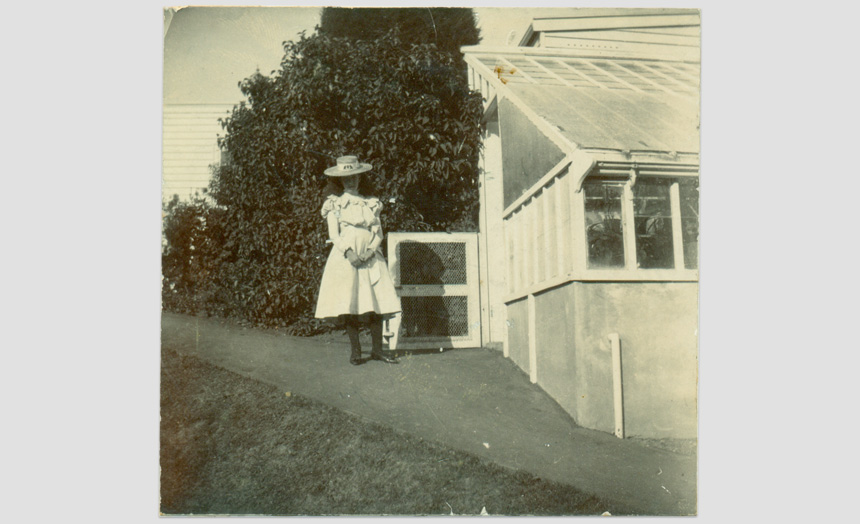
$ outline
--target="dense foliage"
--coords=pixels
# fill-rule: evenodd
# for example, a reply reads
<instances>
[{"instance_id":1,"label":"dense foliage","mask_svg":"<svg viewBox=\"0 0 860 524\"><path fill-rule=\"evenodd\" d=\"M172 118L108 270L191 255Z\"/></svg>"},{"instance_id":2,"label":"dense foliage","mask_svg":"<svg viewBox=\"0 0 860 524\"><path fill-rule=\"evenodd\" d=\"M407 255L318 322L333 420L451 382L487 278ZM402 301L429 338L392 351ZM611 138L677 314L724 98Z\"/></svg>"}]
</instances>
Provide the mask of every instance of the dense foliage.
<instances>
[{"instance_id":1,"label":"dense foliage","mask_svg":"<svg viewBox=\"0 0 860 524\"><path fill-rule=\"evenodd\" d=\"M162 287L163 307L169 310L185 313L207 312L221 314L230 314L225 309L224 293L219 291L217 276L224 245L223 210L212 206L206 199L198 196L186 203L175 197L164 206L163 250L162 255Z\"/></svg>"},{"instance_id":2,"label":"dense foliage","mask_svg":"<svg viewBox=\"0 0 860 524\"><path fill-rule=\"evenodd\" d=\"M442 51L457 56L460 46L477 44L480 38L473 10L468 8L435 7L413 8L355 8L327 7L322 10L319 32L328 36L341 37L357 40L373 40L383 36L393 29L405 45L428 43L433 43Z\"/></svg>"},{"instance_id":3,"label":"dense foliage","mask_svg":"<svg viewBox=\"0 0 860 524\"><path fill-rule=\"evenodd\" d=\"M166 229L174 229L165 263L185 271L204 271L193 276L165 275L166 285L183 291L197 285L195 305L208 311L227 314L264 326L284 326L296 334L310 334L326 328L312 317L319 283L328 251L326 227L320 215L326 181L323 171L334 164L336 157L352 153L375 167L366 175L370 193L381 198L384 204L382 218L385 231L477 231L478 192L477 174L482 108L480 95L470 92L460 68L460 55L444 52L432 44L405 44L393 33L374 40L353 40L317 34L284 44L285 54L280 69L271 76L255 74L240 85L247 98L222 122L226 133L220 145L229 152L230 162L217 166L208 192L216 205L210 209L200 202L168 210ZM172 246L177 238L197 238L192 255ZM193 257L186 267L173 259Z\"/></svg>"}]
</instances>

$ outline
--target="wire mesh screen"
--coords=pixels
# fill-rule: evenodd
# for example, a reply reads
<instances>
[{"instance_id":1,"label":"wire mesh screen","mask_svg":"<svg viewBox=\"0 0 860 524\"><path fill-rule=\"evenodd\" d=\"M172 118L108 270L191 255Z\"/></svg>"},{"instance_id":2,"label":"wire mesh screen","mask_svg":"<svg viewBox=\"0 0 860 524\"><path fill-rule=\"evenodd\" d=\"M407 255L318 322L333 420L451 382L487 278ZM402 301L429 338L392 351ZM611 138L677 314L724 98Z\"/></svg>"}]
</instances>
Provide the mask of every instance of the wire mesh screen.
<instances>
[{"instance_id":1,"label":"wire mesh screen","mask_svg":"<svg viewBox=\"0 0 860 524\"><path fill-rule=\"evenodd\" d=\"M465 244L461 242L402 242L397 245L398 257L400 264L400 285L463 284L467 284L467 273L466 250Z\"/></svg>"},{"instance_id":2,"label":"wire mesh screen","mask_svg":"<svg viewBox=\"0 0 860 524\"><path fill-rule=\"evenodd\" d=\"M400 328L403 339L422 337L449 337L468 336L468 305L466 296L418 296L418 297L401 297L402 318Z\"/></svg>"}]
</instances>

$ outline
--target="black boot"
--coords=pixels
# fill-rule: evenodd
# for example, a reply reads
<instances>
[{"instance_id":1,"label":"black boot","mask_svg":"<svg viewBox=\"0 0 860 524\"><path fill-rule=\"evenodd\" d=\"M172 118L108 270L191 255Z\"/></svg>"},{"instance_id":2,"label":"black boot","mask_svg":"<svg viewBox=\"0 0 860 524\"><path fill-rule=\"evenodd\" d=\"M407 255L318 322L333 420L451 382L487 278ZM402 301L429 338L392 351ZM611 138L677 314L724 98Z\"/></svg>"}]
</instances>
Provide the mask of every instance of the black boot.
<instances>
[{"instance_id":1,"label":"black boot","mask_svg":"<svg viewBox=\"0 0 860 524\"><path fill-rule=\"evenodd\" d=\"M362 364L361 354L362 355L360 342L359 339L359 325L355 318L346 318L346 330L351 346L351 352L349 362L353 365L358 365Z\"/></svg>"},{"instance_id":2,"label":"black boot","mask_svg":"<svg viewBox=\"0 0 860 524\"><path fill-rule=\"evenodd\" d=\"M372 346L371 359L381 361L392 364L398 363L398 361L394 358L386 356L382 353L383 340L382 339L382 328L383 326L382 317L378 315L373 315L370 319L370 327L372 342Z\"/></svg>"}]
</instances>

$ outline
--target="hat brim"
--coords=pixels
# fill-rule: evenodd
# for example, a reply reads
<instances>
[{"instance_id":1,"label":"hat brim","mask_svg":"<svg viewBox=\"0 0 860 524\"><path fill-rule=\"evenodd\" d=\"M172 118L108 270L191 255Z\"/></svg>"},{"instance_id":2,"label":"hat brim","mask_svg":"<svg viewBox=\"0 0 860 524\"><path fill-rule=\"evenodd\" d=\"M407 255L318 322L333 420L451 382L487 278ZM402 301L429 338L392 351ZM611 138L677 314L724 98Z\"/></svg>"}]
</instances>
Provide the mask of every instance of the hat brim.
<instances>
[{"instance_id":1,"label":"hat brim","mask_svg":"<svg viewBox=\"0 0 860 524\"><path fill-rule=\"evenodd\" d=\"M360 163L358 168L350 170L340 170L337 166L326 169L323 173L327 176L338 177L344 177L351 176L372 170L372 165L370 164Z\"/></svg>"}]
</instances>

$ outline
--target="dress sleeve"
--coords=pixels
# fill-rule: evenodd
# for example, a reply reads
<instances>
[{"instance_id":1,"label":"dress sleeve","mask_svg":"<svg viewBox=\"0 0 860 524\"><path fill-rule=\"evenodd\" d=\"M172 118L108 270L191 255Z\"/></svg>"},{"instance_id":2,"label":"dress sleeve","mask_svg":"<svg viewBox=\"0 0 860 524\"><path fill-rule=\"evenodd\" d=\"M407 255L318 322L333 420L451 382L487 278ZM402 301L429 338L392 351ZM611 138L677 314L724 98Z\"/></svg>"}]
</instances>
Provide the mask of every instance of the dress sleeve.
<instances>
[{"instance_id":1,"label":"dress sleeve","mask_svg":"<svg viewBox=\"0 0 860 524\"><path fill-rule=\"evenodd\" d=\"M368 206L371 210L373 212L374 218L370 228L373 234L373 238L369 244L368 249L375 251L378 249L381 244L384 235L381 226L380 216L383 205L377 198L372 198L368 200Z\"/></svg>"},{"instance_id":2,"label":"dress sleeve","mask_svg":"<svg viewBox=\"0 0 860 524\"><path fill-rule=\"evenodd\" d=\"M340 226L339 221L340 211L340 207L337 196L331 194L325 201L322 207L321 213L326 222L330 240L336 249L344 253L348 246L340 239Z\"/></svg>"},{"instance_id":3,"label":"dress sleeve","mask_svg":"<svg viewBox=\"0 0 860 524\"><path fill-rule=\"evenodd\" d=\"M378 198L372 197L367 200L367 205L369 209L373 212L374 218L374 223L379 223L380 214L383 206L381 201Z\"/></svg>"},{"instance_id":4,"label":"dress sleeve","mask_svg":"<svg viewBox=\"0 0 860 524\"><path fill-rule=\"evenodd\" d=\"M329 213L326 219L330 239L335 248L339 251L344 254L349 247L340 237L340 225L338 219L335 215L335 213Z\"/></svg>"},{"instance_id":5,"label":"dress sleeve","mask_svg":"<svg viewBox=\"0 0 860 524\"><path fill-rule=\"evenodd\" d=\"M331 212L338 208L337 203L337 197L334 195L330 195L325 201L322 207L321 213L323 218L326 219Z\"/></svg>"}]
</instances>

